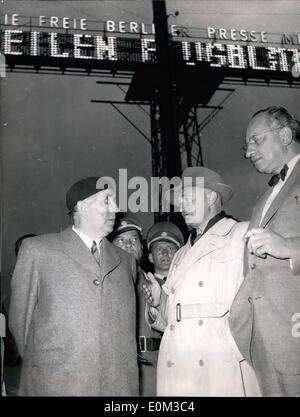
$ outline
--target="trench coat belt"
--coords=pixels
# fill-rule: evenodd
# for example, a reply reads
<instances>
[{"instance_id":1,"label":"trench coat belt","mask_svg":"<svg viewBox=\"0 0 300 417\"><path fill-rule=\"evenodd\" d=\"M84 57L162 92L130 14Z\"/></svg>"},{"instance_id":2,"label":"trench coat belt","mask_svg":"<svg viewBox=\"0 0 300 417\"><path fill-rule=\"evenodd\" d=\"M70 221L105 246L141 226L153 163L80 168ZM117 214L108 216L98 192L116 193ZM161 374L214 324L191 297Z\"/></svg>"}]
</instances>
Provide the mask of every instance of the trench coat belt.
<instances>
[{"instance_id":1,"label":"trench coat belt","mask_svg":"<svg viewBox=\"0 0 300 417\"><path fill-rule=\"evenodd\" d=\"M177 303L176 308L176 319L179 323L182 319L195 318L201 318L199 317L208 318L218 318L222 317L229 311L230 307L230 303L202 303L192 304L184 305L186 304Z\"/></svg>"}]
</instances>

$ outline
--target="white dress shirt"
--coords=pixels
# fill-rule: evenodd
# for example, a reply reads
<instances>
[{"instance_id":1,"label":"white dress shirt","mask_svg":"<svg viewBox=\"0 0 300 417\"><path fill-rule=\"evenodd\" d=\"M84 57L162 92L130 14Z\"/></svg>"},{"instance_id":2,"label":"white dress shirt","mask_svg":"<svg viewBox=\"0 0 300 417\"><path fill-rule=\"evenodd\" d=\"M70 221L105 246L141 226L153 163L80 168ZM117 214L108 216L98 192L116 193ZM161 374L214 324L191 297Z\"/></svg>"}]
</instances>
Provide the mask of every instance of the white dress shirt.
<instances>
[{"instance_id":1,"label":"white dress shirt","mask_svg":"<svg viewBox=\"0 0 300 417\"><path fill-rule=\"evenodd\" d=\"M287 163L288 169L285 179L282 182L281 178L278 183L274 186L272 192L268 198L263 209L260 221L260 224L272 203L282 188L291 174L296 164L300 158L300 153L294 157Z\"/></svg>"},{"instance_id":2,"label":"white dress shirt","mask_svg":"<svg viewBox=\"0 0 300 417\"><path fill-rule=\"evenodd\" d=\"M93 247L93 242L96 242L98 250L99 252L100 250L100 244L102 239L94 239L94 240L89 237L83 233L79 230L74 227L76 226L72 226L72 229L80 238L89 249L91 252L92 245Z\"/></svg>"}]
</instances>

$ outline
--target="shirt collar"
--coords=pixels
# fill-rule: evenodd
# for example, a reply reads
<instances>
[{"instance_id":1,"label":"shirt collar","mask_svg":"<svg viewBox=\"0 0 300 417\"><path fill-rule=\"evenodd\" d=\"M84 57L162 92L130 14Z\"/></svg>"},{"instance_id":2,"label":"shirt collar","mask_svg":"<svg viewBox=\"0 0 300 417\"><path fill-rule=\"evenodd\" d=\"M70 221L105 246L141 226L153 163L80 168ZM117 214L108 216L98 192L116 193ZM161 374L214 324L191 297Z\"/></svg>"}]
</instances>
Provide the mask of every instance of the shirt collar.
<instances>
[{"instance_id":1,"label":"shirt collar","mask_svg":"<svg viewBox=\"0 0 300 417\"><path fill-rule=\"evenodd\" d=\"M166 278L167 273L166 275L163 275L155 272L154 275L155 277L164 280L162 279Z\"/></svg>"},{"instance_id":2,"label":"shirt collar","mask_svg":"<svg viewBox=\"0 0 300 417\"><path fill-rule=\"evenodd\" d=\"M291 174L291 173L293 170L298 161L299 161L300 157L300 153L299 153L293 157L287 164L288 168L289 168L286 176L286 180Z\"/></svg>"},{"instance_id":3,"label":"shirt collar","mask_svg":"<svg viewBox=\"0 0 300 417\"><path fill-rule=\"evenodd\" d=\"M72 229L80 238L89 249L90 251L93 245L94 240L95 241L98 247L99 247L100 243L102 239L92 239L83 233L79 230L78 230L73 224Z\"/></svg>"}]
</instances>

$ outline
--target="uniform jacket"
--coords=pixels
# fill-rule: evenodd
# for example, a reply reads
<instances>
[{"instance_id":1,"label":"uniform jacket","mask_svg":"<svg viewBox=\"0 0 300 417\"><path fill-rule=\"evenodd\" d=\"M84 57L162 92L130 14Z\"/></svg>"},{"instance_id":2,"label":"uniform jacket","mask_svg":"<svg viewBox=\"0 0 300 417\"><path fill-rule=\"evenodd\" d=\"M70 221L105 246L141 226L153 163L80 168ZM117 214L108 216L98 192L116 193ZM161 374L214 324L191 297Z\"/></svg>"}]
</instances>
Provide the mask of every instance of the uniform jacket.
<instances>
[{"instance_id":1,"label":"uniform jacket","mask_svg":"<svg viewBox=\"0 0 300 417\"><path fill-rule=\"evenodd\" d=\"M251 364L254 356L257 361L264 356L263 349L277 371L282 374L291 375L300 374L300 337L293 336L293 327L295 323L295 313L300 313L300 242L299 249L295 253L292 260L293 264L292 270L288 259L278 259L269 255L264 259L249 254L245 250L245 279L235 299L231 309L230 327L241 352ZM260 226L266 229L271 230L287 238L298 237L300 241L300 163L299 161L269 208ZM249 228L258 227L264 205L272 190L268 189L254 208ZM259 337L263 337L263 342L259 342L259 352L255 346ZM259 321L260 335L258 335L257 323L253 319L254 315ZM263 364L259 368L260 373L265 373Z\"/></svg>"},{"instance_id":2,"label":"uniform jacket","mask_svg":"<svg viewBox=\"0 0 300 417\"><path fill-rule=\"evenodd\" d=\"M11 283L10 326L23 360L23 366L20 385L20 395L43 396L85 396L138 395L138 379L137 354L135 333L136 327L136 308L134 282L136 271L134 259L104 238L101 244L101 268L97 263L87 247L73 230L69 228L61 233L49 234L27 239L22 245Z\"/></svg>"},{"instance_id":3,"label":"uniform jacket","mask_svg":"<svg viewBox=\"0 0 300 417\"><path fill-rule=\"evenodd\" d=\"M232 219L224 218L212 227L191 247L189 242L177 252L173 260L166 283L163 287L167 299L164 317L166 326L159 353L157 382L158 388L158 395L184 396L188 395L197 396L242 396L246 394L241 373L241 363L243 359L230 333L228 323L228 315L231 304L242 281L243 249L244 244L242 239L247 227L247 223L238 223ZM244 381L251 388L252 382L257 389L257 384L253 374L250 370L252 380Z\"/></svg>"},{"instance_id":4,"label":"uniform jacket","mask_svg":"<svg viewBox=\"0 0 300 417\"><path fill-rule=\"evenodd\" d=\"M1 374L0 372L1 377L0 380L0 384L1 388L0 388L2 395L6 395L4 382L3 378L3 374L4 356L4 343L2 339L3 338L7 335L6 334L5 317L1 312L0 315L0 335L1 361L0 365L1 369Z\"/></svg>"},{"instance_id":5,"label":"uniform jacket","mask_svg":"<svg viewBox=\"0 0 300 417\"><path fill-rule=\"evenodd\" d=\"M137 336L142 348L144 348L142 338L148 338L161 339L161 333L153 329L148 323L145 316L146 307L146 303L142 285L149 285L149 283L145 277L144 272L141 268L140 271L137 284ZM140 396L156 396L156 372L158 353L158 348L157 350L142 352L139 351L140 355L150 363L148 364L139 363L140 378ZM139 349L139 343L138 344L138 351Z\"/></svg>"}]
</instances>

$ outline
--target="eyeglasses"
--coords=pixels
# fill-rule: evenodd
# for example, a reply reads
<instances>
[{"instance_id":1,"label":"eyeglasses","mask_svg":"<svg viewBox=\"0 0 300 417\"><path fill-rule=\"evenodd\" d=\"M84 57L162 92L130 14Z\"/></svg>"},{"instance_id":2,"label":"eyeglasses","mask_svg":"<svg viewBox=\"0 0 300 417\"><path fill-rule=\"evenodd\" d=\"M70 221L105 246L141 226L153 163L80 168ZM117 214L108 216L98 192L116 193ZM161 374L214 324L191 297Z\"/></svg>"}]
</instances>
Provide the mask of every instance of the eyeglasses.
<instances>
[{"instance_id":1,"label":"eyeglasses","mask_svg":"<svg viewBox=\"0 0 300 417\"><path fill-rule=\"evenodd\" d=\"M253 135L249 138L248 142L245 143L243 147L244 152L246 152L250 144L251 145L259 146L264 140L263 136L262 138L261 136L267 133L275 131L283 128L285 126L280 126L278 127L264 131L258 134Z\"/></svg>"}]
</instances>

